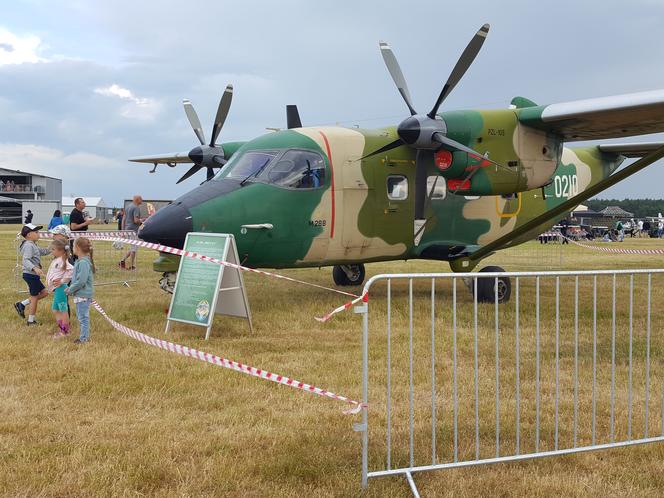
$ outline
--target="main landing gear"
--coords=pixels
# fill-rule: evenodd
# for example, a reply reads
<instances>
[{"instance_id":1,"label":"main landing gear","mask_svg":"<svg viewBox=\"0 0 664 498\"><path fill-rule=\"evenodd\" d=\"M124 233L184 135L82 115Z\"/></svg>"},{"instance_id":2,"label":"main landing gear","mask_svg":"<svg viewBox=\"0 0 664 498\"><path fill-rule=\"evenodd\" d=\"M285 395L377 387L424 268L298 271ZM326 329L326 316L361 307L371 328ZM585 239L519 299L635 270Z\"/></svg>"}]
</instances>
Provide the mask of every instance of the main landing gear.
<instances>
[{"instance_id":1,"label":"main landing gear","mask_svg":"<svg viewBox=\"0 0 664 498\"><path fill-rule=\"evenodd\" d=\"M334 283L339 286L358 286L362 284L365 278L365 266L362 264L353 264L349 265L335 265L332 272Z\"/></svg>"},{"instance_id":2,"label":"main landing gear","mask_svg":"<svg viewBox=\"0 0 664 498\"><path fill-rule=\"evenodd\" d=\"M497 293L498 303L505 303L509 301L511 294L511 278L506 277L479 277L476 279L469 279L468 286L472 296L475 294L474 283L477 282L477 301L483 303L495 303ZM488 266L479 270L479 273L497 273L506 271L502 268L497 266Z\"/></svg>"}]
</instances>

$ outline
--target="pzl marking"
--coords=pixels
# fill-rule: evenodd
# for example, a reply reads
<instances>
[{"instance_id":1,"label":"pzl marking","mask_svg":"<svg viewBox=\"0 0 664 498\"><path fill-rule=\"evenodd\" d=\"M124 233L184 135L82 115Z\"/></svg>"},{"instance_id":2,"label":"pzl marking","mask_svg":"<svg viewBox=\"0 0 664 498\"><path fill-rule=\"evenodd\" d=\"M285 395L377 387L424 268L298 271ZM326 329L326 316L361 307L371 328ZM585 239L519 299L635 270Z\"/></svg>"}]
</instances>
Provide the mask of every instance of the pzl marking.
<instances>
[{"instance_id":1,"label":"pzl marking","mask_svg":"<svg viewBox=\"0 0 664 498\"><path fill-rule=\"evenodd\" d=\"M614 144L567 148L565 142L630 136L664 131L664 90L541 106L523 97L514 97L509 109L440 111L441 106L475 59L490 29L485 24L466 47L432 108L425 114L417 113L396 57L387 43L379 43L384 62L411 115L396 126L377 129L350 129L339 127L302 127L296 107L287 107L288 128L244 142L216 143L230 108L233 90L230 84L222 96L208 145L197 115L189 101L184 102L186 114L201 144L189 152L138 158L131 161L173 166L185 162L195 163L180 181L206 167L207 181L149 218L139 234L145 240L181 247L188 231L234 233L242 261L247 266L278 268L333 266L334 281L339 285L361 285L366 262L418 259L448 261L453 271L470 271L490 253L524 242L545 229L582 202L663 157L664 143ZM161 255L154 268L164 273L163 287L168 287L178 264L169 255ZM498 288L500 301L509 299L509 279L502 279ZM494 300L494 286L484 286L480 300ZM641 157L633 164L615 173L626 157Z\"/></svg>"}]
</instances>

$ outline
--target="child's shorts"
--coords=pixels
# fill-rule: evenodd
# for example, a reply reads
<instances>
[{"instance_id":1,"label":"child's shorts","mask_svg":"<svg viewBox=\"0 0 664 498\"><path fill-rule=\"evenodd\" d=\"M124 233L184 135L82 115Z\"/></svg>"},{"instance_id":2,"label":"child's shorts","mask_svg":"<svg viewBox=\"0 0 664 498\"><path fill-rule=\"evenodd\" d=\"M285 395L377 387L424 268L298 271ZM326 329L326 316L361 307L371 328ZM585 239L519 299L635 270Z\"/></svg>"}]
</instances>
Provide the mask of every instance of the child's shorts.
<instances>
[{"instance_id":1,"label":"child's shorts","mask_svg":"<svg viewBox=\"0 0 664 498\"><path fill-rule=\"evenodd\" d=\"M29 290L29 294L32 296L38 296L45 287L41 281L39 276L33 274L27 273L23 273L23 280L27 283Z\"/></svg>"},{"instance_id":2,"label":"child's shorts","mask_svg":"<svg viewBox=\"0 0 664 498\"><path fill-rule=\"evenodd\" d=\"M68 285L64 284L54 290L53 295L52 310L59 312L67 312L68 310L67 296L65 290Z\"/></svg>"}]
</instances>

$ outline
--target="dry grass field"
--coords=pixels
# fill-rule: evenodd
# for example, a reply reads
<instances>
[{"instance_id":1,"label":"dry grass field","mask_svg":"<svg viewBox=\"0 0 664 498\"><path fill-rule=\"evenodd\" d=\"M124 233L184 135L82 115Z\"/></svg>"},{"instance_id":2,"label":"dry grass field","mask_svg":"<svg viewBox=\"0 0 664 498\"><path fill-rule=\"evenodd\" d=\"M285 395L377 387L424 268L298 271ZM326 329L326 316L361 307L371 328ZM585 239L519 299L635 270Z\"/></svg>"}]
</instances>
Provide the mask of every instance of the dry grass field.
<instances>
[{"instance_id":1,"label":"dry grass field","mask_svg":"<svg viewBox=\"0 0 664 498\"><path fill-rule=\"evenodd\" d=\"M340 403L157 350L114 331L96 312L92 311L92 342L79 348L70 339L53 342L49 303L42 301L38 314L44 325L28 329L12 309L17 296L13 275L15 226L0 226L0 273L3 287L0 316L0 496L410 496L405 478L372 479L366 492L360 490L360 435L351 430L360 417L343 415ZM203 341L204 329L175 324L169 337L176 342L260 367L357 399L361 393L360 317L348 312L323 325L312 319L344 302L343 296L254 275L245 276L256 331L251 335L244 320L217 317L210 342ZM422 496L661 496L664 492L664 446L660 444L563 457L415 475ZM113 319L147 334L162 338L169 296L162 292L150 267L155 252L140 251L138 279L128 287L113 285L97 287L96 298ZM532 243L492 257L489 262L509 268L664 268L663 256L616 256L573 247L560 248ZM416 464L430 463L431 397L430 281L415 285ZM393 465L407 465L407 308L407 283L393 284ZM445 462L451 457L452 439L449 287L439 284L436 324L437 459ZM385 285L378 285L371 306L371 467L377 470L384 461L385 346ZM469 321L472 300L460 284L458 344L460 457L474 457L474 427L472 389L473 330ZM521 451L534 449L533 282L521 284ZM514 451L515 314L513 302L500 309L501 453ZM574 314L569 306L574 281L561 281L560 364L561 391L560 447L571 445L571 409ZM481 453L483 458L495 454L494 410L495 358L494 328L482 325L479 335L481 414ZM608 402L611 347L610 281L601 279L598 294L602 307L598 317L598 379L597 434L602 443L608 436ZM653 296L650 436L661 434L664 360L663 278L653 278ZM542 285L542 449L551 448L553 425L553 285ZM580 384L579 443L588 442L591 350L589 320L592 316L590 280L580 282ZM641 437L644 430L644 279L635 279L633 437ZM620 280L617 311L616 434L622 439L626 430L628 280ZM369 264L368 275L390 272L447 271L447 264L431 262ZM330 286L330 269L286 270L287 275ZM120 253L97 242L99 264L109 272ZM664 247L664 240L627 240L624 247ZM493 324L493 306L480 306L481 323Z\"/></svg>"}]
</instances>

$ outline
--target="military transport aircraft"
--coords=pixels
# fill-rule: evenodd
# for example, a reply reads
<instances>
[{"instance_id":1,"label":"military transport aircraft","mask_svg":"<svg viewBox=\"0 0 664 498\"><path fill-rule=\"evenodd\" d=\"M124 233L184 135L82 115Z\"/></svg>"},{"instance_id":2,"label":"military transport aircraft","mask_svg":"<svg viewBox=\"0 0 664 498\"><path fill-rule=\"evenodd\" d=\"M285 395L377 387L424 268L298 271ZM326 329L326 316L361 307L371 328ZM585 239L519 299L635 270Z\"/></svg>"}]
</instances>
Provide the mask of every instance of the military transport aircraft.
<instances>
[{"instance_id":1,"label":"military transport aircraft","mask_svg":"<svg viewBox=\"0 0 664 498\"><path fill-rule=\"evenodd\" d=\"M532 239L582 202L663 157L664 143L606 144L574 148L563 147L564 142L632 136L664 131L664 90L540 106L523 97L515 97L508 109L440 111L440 107L475 59L490 29L485 24L468 44L431 109L425 115L415 111L404 76L388 43L379 43L383 60L411 115L396 126L374 129L331 127L302 127L296 107L288 106L288 128L244 142L216 143L230 108L233 89L229 84L221 99L208 145L192 103L185 100L183 108L201 144L188 152L130 159L133 161L174 167L179 163L194 163L180 181L206 168L207 180L148 219L138 235L145 240L181 248L188 231L234 233L243 264L253 267L280 268L332 266L336 285L360 285L365 277L365 262L417 259L448 261L453 271L471 271L485 257L498 250ZM153 267L164 274L161 287L171 288L179 261L163 253ZM500 302L509 299L510 281L504 277L497 285L478 285L479 300L492 300L497 286ZM627 156L641 159L614 174ZM500 271L495 266L482 270Z\"/></svg>"}]
</instances>

